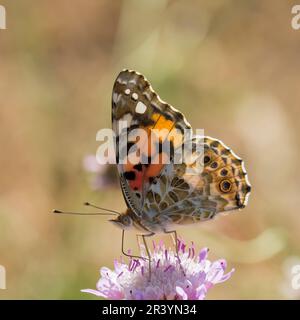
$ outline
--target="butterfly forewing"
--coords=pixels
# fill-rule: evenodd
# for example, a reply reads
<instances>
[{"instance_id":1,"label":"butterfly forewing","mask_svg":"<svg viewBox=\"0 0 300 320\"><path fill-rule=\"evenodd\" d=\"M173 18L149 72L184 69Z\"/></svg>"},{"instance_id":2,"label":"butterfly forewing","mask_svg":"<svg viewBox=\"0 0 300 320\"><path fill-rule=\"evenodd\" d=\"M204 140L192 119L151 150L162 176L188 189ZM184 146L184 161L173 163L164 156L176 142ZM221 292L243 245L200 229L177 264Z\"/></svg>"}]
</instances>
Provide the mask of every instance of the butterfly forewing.
<instances>
[{"instance_id":1,"label":"butterfly forewing","mask_svg":"<svg viewBox=\"0 0 300 320\"><path fill-rule=\"evenodd\" d=\"M113 129L116 135L116 147L117 159L123 193L126 201L135 212L140 215L147 190L155 177L159 175L164 165L167 161L170 155L162 153L158 145L168 142L173 149L182 144L185 130L192 128L182 114L168 104L162 101L152 88L149 82L140 74L134 71L124 70L118 76L113 87L112 102L112 117ZM156 139L150 139L151 134L160 131L161 135ZM167 141L171 132L172 140Z\"/></svg>"}]
</instances>

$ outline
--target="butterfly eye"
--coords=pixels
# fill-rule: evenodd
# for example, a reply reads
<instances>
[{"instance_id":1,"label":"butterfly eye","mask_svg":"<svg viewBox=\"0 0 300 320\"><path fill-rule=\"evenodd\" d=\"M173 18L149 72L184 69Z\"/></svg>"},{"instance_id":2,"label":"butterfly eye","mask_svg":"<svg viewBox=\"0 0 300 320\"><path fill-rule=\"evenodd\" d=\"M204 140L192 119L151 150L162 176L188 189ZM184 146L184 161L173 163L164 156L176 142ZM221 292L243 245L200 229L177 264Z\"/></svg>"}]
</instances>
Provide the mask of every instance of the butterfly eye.
<instances>
[{"instance_id":1,"label":"butterfly eye","mask_svg":"<svg viewBox=\"0 0 300 320\"><path fill-rule=\"evenodd\" d=\"M125 226L129 226L131 223L131 219L127 216L123 216L122 222Z\"/></svg>"},{"instance_id":2,"label":"butterfly eye","mask_svg":"<svg viewBox=\"0 0 300 320\"><path fill-rule=\"evenodd\" d=\"M231 182L227 180L223 180L223 182L222 180L220 184L219 187L220 185L220 190L225 193L226 193L230 191L232 186Z\"/></svg>"}]
</instances>

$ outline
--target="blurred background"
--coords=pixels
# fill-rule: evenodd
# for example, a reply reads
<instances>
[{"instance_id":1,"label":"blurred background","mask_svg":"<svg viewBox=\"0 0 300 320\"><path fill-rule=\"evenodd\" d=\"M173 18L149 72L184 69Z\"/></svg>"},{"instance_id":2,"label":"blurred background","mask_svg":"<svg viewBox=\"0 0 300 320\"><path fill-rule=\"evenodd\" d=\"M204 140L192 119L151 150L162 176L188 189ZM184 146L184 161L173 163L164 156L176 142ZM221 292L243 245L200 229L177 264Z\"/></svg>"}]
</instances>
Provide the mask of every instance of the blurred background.
<instances>
[{"instance_id":1,"label":"blurred background","mask_svg":"<svg viewBox=\"0 0 300 320\"><path fill-rule=\"evenodd\" d=\"M236 273L226 284L217 286L209 292L208 299L300 299L300 290L293 290L291 284L291 267L300 261L299 173L297 167L299 152L299 103L300 31L293 30L291 25L293 1L171 0L130 0L122 1L94 0L2 1L7 13L7 30L0 30L0 169L0 265L5 266L7 274L7 290L0 290L0 299L90 299L94 297L80 292L82 288L94 288L102 266L113 267L113 259L120 256L121 232L102 217L57 216L50 213L53 208L78 211L83 210L82 203L88 201L123 212L125 205L113 167L98 168L92 161L99 144L95 139L97 130L111 126L111 89L116 76L124 68L134 69L144 74L162 98L182 110L194 128L204 128L206 134L222 140L244 159L253 189L248 206L242 211L219 217L213 221L180 229L179 233L186 242L194 241L197 248L210 247L210 259L226 258L230 268L235 267ZM126 247L136 249L135 235L127 236Z\"/></svg>"}]
</instances>

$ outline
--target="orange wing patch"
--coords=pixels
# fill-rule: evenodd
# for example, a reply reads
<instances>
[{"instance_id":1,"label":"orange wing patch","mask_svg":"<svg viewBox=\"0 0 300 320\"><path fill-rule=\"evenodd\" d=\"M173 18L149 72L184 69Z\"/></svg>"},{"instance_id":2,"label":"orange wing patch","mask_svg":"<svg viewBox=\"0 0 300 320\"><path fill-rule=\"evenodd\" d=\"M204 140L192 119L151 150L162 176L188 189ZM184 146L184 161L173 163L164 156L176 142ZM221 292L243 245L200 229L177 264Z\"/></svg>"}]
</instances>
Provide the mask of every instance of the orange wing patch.
<instances>
[{"instance_id":1,"label":"orange wing patch","mask_svg":"<svg viewBox=\"0 0 300 320\"><path fill-rule=\"evenodd\" d=\"M130 137L129 143L132 144L124 166L124 175L127 180L129 180L129 184L132 189L141 191L144 184L152 181L152 179L159 175L164 165L170 162L171 152L177 146L174 146L174 141L178 144L182 143L183 136L178 130L169 137L170 133L175 126L175 122L167 119L164 115L155 112L152 116L152 120L154 121L154 125L142 128L140 130L145 130L146 134L142 134L139 136L134 135ZM137 130L138 134L141 131Z\"/></svg>"}]
</instances>

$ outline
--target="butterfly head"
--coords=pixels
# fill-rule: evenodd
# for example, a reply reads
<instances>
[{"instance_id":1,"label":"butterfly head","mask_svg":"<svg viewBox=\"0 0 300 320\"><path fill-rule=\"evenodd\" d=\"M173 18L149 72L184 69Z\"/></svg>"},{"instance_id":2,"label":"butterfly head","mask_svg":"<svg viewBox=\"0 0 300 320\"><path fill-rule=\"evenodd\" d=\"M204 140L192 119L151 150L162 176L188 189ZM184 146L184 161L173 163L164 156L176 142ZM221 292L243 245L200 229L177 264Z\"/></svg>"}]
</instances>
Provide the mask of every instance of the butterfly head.
<instances>
[{"instance_id":1,"label":"butterfly head","mask_svg":"<svg viewBox=\"0 0 300 320\"><path fill-rule=\"evenodd\" d=\"M122 214L121 214L117 217L114 219L108 221L112 222L115 225L124 230L127 230L132 228L133 226L133 221L130 215L127 210L127 212Z\"/></svg>"}]
</instances>

